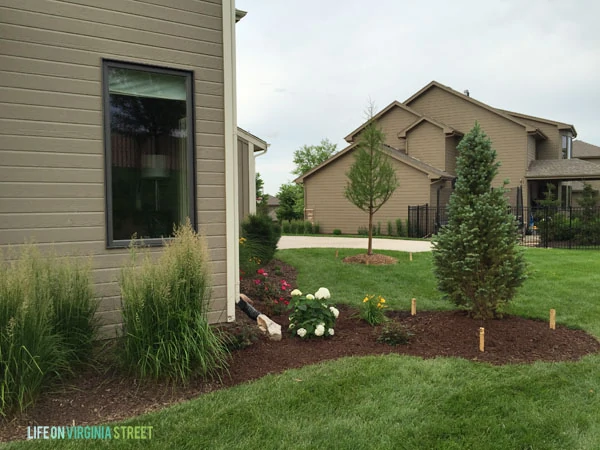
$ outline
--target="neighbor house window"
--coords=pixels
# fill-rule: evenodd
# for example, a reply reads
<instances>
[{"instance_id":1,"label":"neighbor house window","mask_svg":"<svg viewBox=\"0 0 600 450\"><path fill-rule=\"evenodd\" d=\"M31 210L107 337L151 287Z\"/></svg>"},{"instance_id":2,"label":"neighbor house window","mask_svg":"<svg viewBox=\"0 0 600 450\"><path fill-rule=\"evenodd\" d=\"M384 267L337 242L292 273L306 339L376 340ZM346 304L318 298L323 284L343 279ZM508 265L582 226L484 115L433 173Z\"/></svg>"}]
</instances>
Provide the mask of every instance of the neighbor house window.
<instances>
[{"instance_id":1,"label":"neighbor house window","mask_svg":"<svg viewBox=\"0 0 600 450\"><path fill-rule=\"evenodd\" d=\"M562 147L562 159L571 159L572 157L572 136L562 135L561 139Z\"/></svg>"},{"instance_id":2,"label":"neighbor house window","mask_svg":"<svg viewBox=\"0 0 600 450\"><path fill-rule=\"evenodd\" d=\"M126 246L133 237L146 240L150 244L161 244L162 238L172 236L173 227L193 217L193 134L192 101L192 75L188 72L104 61L104 91L107 229L107 242L109 246Z\"/></svg>"}]
</instances>

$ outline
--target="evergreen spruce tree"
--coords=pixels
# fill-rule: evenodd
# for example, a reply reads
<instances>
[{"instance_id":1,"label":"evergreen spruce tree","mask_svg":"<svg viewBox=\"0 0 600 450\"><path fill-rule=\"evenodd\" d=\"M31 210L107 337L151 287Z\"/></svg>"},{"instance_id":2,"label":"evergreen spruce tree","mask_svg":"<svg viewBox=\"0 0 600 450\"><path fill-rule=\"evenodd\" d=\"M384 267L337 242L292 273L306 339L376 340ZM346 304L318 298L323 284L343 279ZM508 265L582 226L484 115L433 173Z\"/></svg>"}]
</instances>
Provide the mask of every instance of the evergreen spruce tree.
<instances>
[{"instance_id":1,"label":"evergreen spruce tree","mask_svg":"<svg viewBox=\"0 0 600 450\"><path fill-rule=\"evenodd\" d=\"M433 247L434 273L438 281L438 288L447 298L460 307L466 307L473 318L486 319L501 317L503 306L512 299L525 278L525 264L522 251L518 247L518 231L516 219L509 211L504 187L492 188L492 182L501 163L495 162L496 152L491 146L490 141L477 122L474 128L464 137L458 147L456 188L450 199L448 224L434 238Z\"/></svg>"}]
</instances>

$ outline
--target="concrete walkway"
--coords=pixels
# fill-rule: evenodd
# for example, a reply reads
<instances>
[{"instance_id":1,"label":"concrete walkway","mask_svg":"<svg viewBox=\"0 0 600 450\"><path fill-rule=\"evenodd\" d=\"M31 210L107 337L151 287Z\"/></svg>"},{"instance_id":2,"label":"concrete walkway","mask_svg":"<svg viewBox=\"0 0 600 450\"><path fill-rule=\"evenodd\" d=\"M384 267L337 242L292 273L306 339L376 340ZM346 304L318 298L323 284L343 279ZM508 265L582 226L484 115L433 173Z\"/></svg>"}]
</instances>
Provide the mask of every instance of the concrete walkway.
<instances>
[{"instance_id":1,"label":"concrete walkway","mask_svg":"<svg viewBox=\"0 0 600 450\"><path fill-rule=\"evenodd\" d=\"M368 242L368 238L350 238L326 236L321 237L303 236L282 236L278 244L278 249L309 248L367 248ZM408 240L382 239L373 238L373 250L390 250L410 252L425 252L431 250L431 243L427 241Z\"/></svg>"}]
</instances>

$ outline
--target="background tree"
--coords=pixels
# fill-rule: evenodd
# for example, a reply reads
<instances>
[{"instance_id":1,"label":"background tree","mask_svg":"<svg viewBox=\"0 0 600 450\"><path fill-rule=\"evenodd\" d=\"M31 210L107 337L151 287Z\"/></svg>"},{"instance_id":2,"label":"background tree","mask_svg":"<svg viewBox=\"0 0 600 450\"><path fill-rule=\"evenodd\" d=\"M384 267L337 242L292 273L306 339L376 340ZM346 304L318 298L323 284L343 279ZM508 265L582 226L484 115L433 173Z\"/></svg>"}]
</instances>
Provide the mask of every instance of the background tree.
<instances>
[{"instance_id":1,"label":"background tree","mask_svg":"<svg viewBox=\"0 0 600 450\"><path fill-rule=\"evenodd\" d=\"M457 305L467 307L474 318L485 319L501 316L501 307L513 298L517 289L525 280L525 264L523 254L518 248L518 234L517 221L508 208L504 187L492 189L491 183L498 172L499 163L495 162L496 153L491 146L491 142L476 122L474 128L466 135L458 146L457 173L456 187L450 199L448 224L434 237L433 246L434 273L438 281L438 288L446 297Z\"/></svg>"},{"instance_id":2,"label":"background tree","mask_svg":"<svg viewBox=\"0 0 600 450\"><path fill-rule=\"evenodd\" d=\"M261 177L260 173L257 172L255 176L256 194L256 210L257 214L264 214L264 215L268 214L268 201L269 195L264 193L264 182Z\"/></svg>"},{"instance_id":3,"label":"background tree","mask_svg":"<svg viewBox=\"0 0 600 450\"><path fill-rule=\"evenodd\" d=\"M304 191L302 186L292 182L281 185L277 195L280 204L276 212L277 217L279 221L283 221L300 220L304 218Z\"/></svg>"},{"instance_id":4,"label":"background tree","mask_svg":"<svg viewBox=\"0 0 600 450\"><path fill-rule=\"evenodd\" d=\"M309 146L305 145L294 151L293 161L296 166L292 173L298 176L300 176L308 172L323 162L336 153L337 145L332 143L327 139L322 139L319 145L315 145Z\"/></svg>"},{"instance_id":5,"label":"background tree","mask_svg":"<svg viewBox=\"0 0 600 450\"><path fill-rule=\"evenodd\" d=\"M598 190L593 189L592 185L588 183L584 183L584 187L581 198L577 200L579 205L583 210L583 217L586 219L591 219L595 214L594 208L596 208L598 197Z\"/></svg>"},{"instance_id":6,"label":"background tree","mask_svg":"<svg viewBox=\"0 0 600 450\"><path fill-rule=\"evenodd\" d=\"M373 216L390 198L399 184L394 170L389 161L388 155L384 152L383 147L385 136L374 120L374 107L372 103L367 110L368 124L362 132L359 139L358 147L354 152L355 161L347 173L348 181L344 194L347 199L360 209L368 213L368 243L367 254L372 256Z\"/></svg>"}]
</instances>

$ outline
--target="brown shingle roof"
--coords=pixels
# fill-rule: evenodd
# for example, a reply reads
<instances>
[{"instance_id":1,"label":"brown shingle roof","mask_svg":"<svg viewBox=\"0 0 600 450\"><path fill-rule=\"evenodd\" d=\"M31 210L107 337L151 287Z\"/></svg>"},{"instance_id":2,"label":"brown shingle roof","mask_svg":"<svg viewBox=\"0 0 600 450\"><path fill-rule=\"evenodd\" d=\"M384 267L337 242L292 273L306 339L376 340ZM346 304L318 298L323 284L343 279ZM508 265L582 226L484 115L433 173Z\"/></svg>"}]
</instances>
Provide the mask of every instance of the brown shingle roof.
<instances>
[{"instance_id":1,"label":"brown shingle roof","mask_svg":"<svg viewBox=\"0 0 600 450\"><path fill-rule=\"evenodd\" d=\"M450 179L454 179L454 176L446 172L436 168L416 158L410 156L401 151L389 146L385 145L384 144L384 148L387 149L391 156L395 159L428 174L429 178L434 179L441 178Z\"/></svg>"},{"instance_id":2,"label":"brown shingle roof","mask_svg":"<svg viewBox=\"0 0 600 450\"><path fill-rule=\"evenodd\" d=\"M572 147L573 157L578 158L600 158L600 147L580 140L575 140Z\"/></svg>"},{"instance_id":3,"label":"brown shingle roof","mask_svg":"<svg viewBox=\"0 0 600 450\"><path fill-rule=\"evenodd\" d=\"M526 178L531 179L552 179L571 180L594 179L600 179L600 165L579 159L575 158L568 160L559 159L553 160L535 160L531 162L526 174Z\"/></svg>"}]
</instances>

